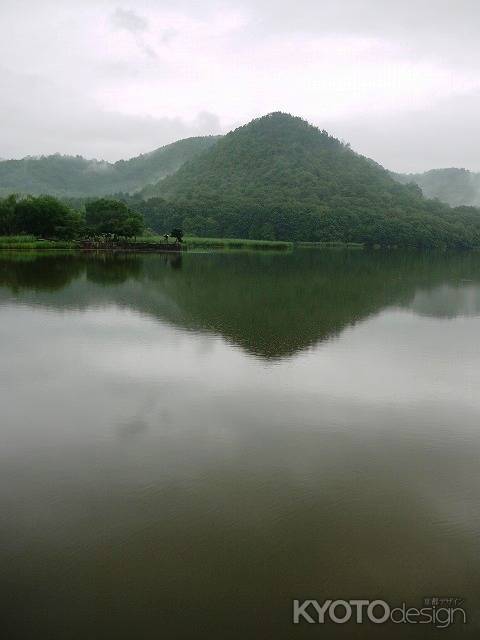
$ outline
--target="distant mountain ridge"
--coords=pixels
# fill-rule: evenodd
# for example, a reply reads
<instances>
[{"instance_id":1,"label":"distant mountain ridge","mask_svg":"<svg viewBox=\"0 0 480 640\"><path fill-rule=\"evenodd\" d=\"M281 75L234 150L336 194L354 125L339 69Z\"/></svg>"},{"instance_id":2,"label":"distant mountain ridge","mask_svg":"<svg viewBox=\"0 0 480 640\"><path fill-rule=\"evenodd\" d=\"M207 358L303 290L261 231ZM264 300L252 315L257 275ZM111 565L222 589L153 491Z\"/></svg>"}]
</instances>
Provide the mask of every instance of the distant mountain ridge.
<instances>
[{"instance_id":1,"label":"distant mountain ridge","mask_svg":"<svg viewBox=\"0 0 480 640\"><path fill-rule=\"evenodd\" d=\"M215 144L219 136L203 136L183 139L150 152L127 160L121 160L114 163L95 160L88 160L80 156L66 156L58 154L38 157L29 157L18 160L0 160L0 195L5 195L13 192L36 195L47 193L59 197L77 197L106 195L120 192L127 193L137 191L176 171L183 163Z\"/></svg>"},{"instance_id":2,"label":"distant mountain ridge","mask_svg":"<svg viewBox=\"0 0 480 640\"><path fill-rule=\"evenodd\" d=\"M393 177L403 184L412 182L418 185L426 198L436 198L452 206L480 206L480 173L476 173L462 168L443 168L441 169L435 169L422 173L400 174L396 173L392 173Z\"/></svg>"}]
</instances>

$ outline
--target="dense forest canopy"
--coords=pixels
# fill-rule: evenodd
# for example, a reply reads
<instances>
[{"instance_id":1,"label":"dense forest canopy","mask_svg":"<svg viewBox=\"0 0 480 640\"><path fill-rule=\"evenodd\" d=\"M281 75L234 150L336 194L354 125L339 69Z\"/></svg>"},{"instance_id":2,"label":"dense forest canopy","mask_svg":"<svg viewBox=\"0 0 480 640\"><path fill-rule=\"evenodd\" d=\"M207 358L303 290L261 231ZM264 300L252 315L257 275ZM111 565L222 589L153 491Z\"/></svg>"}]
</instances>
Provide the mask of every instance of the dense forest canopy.
<instances>
[{"instance_id":1,"label":"dense forest canopy","mask_svg":"<svg viewBox=\"0 0 480 640\"><path fill-rule=\"evenodd\" d=\"M33 195L49 194L60 197L69 196L95 196L112 194L120 191L129 193L138 190L177 170L184 162L214 144L217 138L213 136L187 138L131 159L111 163L94 160L87 160L80 156L66 156L58 154L39 157L29 157L19 160L0 160L0 195L6 195L12 192Z\"/></svg>"},{"instance_id":2,"label":"dense forest canopy","mask_svg":"<svg viewBox=\"0 0 480 640\"><path fill-rule=\"evenodd\" d=\"M402 183L377 163L354 152L345 144L299 118L277 112L257 119L222 137L189 139L127 162L108 166L106 174L113 168L126 178L118 179L116 200L121 199L128 210L129 225L119 226L127 235L144 220L147 228L162 234L174 228L191 235L293 241L342 241L387 246L471 248L480 246L480 210L467 206L451 207L436 200L426 199L418 185L407 179ZM0 204L0 233L33 233L42 237L77 237L81 233L96 231L87 222L90 198L86 192L81 198L63 197L70 223L57 222L44 229L30 217L27 223L15 213L25 207L32 209L34 200L7 196ZM132 195L130 188L140 174L140 166L152 168L153 157L157 172L167 156L176 158L178 170ZM35 206L46 206L46 195L40 203L35 201ZM57 214L60 208L50 200ZM60 171L58 181L65 180Z\"/></svg>"},{"instance_id":3,"label":"dense forest canopy","mask_svg":"<svg viewBox=\"0 0 480 640\"><path fill-rule=\"evenodd\" d=\"M353 152L349 147L301 119L282 113L274 113L255 120L223 137L211 148L186 163L174 174L158 182L148 193L156 190L157 197L144 202L139 197L135 204L144 214L147 225L156 230L182 224L187 233L264 239L361 242L371 244L428 247L441 246L468 247L480 245L480 215L476 209L465 207L453 209L437 201L425 199L418 186L411 184L404 185L393 179L390 173L374 162Z\"/></svg>"}]
</instances>

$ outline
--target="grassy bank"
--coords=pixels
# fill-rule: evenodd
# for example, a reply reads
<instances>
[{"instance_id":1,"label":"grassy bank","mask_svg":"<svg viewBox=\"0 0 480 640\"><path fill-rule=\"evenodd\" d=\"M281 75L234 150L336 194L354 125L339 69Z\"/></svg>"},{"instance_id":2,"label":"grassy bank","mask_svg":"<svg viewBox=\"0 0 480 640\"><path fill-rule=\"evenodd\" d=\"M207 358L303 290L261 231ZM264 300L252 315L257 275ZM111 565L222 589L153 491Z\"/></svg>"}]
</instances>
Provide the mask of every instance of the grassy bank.
<instances>
[{"instance_id":1,"label":"grassy bank","mask_svg":"<svg viewBox=\"0 0 480 640\"><path fill-rule=\"evenodd\" d=\"M197 249L248 249L271 250L284 250L291 249L293 245L291 242L280 241L258 240L231 238L213 238L195 237L185 237L184 240L188 248Z\"/></svg>"},{"instance_id":2,"label":"grassy bank","mask_svg":"<svg viewBox=\"0 0 480 640\"><path fill-rule=\"evenodd\" d=\"M35 236L21 235L16 236L0 236L0 250L55 250L76 249L76 243L71 241L59 241L39 239L35 238Z\"/></svg>"},{"instance_id":3,"label":"grassy bank","mask_svg":"<svg viewBox=\"0 0 480 640\"><path fill-rule=\"evenodd\" d=\"M306 248L335 248L342 249L346 248L351 249L363 249L365 244L361 243L347 242L347 243L339 241L321 242L312 242L303 241L295 243L295 247Z\"/></svg>"},{"instance_id":4,"label":"grassy bank","mask_svg":"<svg viewBox=\"0 0 480 640\"><path fill-rule=\"evenodd\" d=\"M184 237L184 243L188 249L244 250L287 250L292 248L293 243L281 241L255 240L248 239L226 238L217 238L187 237ZM58 241L37 239L34 236L22 235L16 236L0 236L0 250L47 250L74 249L78 247L77 243L73 241ZM135 244L147 243L152 244L157 243L162 245L165 241L163 236L155 235L147 235L135 238ZM169 243L173 243L172 239Z\"/></svg>"},{"instance_id":5,"label":"grassy bank","mask_svg":"<svg viewBox=\"0 0 480 640\"><path fill-rule=\"evenodd\" d=\"M192 236L184 236L183 243L190 249L223 249L228 250L249 249L272 250L285 250L293 247L293 243L284 241L257 240L236 238L216 238ZM135 239L135 243L165 243L164 237L160 235L145 235ZM172 238L168 241L173 242Z\"/></svg>"}]
</instances>

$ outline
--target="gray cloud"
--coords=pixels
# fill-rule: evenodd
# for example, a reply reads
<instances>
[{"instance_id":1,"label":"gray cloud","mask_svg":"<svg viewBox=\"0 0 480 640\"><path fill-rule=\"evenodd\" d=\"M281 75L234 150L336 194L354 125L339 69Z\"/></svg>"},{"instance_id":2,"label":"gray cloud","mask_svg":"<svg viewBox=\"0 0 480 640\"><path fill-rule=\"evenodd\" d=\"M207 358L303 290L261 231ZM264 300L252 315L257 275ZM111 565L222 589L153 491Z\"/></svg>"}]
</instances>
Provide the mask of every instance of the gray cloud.
<instances>
[{"instance_id":1,"label":"gray cloud","mask_svg":"<svg viewBox=\"0 0 480 640\"><path fill-rule=\"evenodd\" d=\"M246 5L259 12L259 22L265 30L272 31L289 32L296 31L318 33L349 33L364 34L396 40L414 49L429 49L433 46L432 54L448 58L472 53L478 58L478 27L480 19L480 5L477 0L408 0L401 2L383 0L345 0L333 1L303 0L293 8L290 0L243 0Z\"/></svg>"},{"instance_id":2,"label":"gray cloud","mask_svg":"<svg viewBox=\"0 0 480 640\"><path fill-rule=\"evenodd\" d=\"M477 32L480 19L480 4L475 0L406 0L402 3L377 0L302 0L293 7L290 0L211 0L164 0L160 3L143 0L123 4L116 0L1 0L0 19L3 28L0 51L0 157L18 157L28 154L63 152L114 159L144 152L184 136L217 133L266 112L280 109L298 114L352 143L352 147L395 170L412 171L455 165L480 170L478 110L480 106L480 51Z\"/></svg>"},{"instance_id":3,"label":"gray cloud","mask_svg":"<svg viewBox=\"0 0 480 640\"><path fill-rule=\"evenodd\" d=\"M179 117L157 117L123 114L118 112L101 110L80 91L73 93L63 93L59 85L40 76L14 74L0 68L0 120L2 132L0 148L0 157L5 158L60 153L113 160L123 157L130 157L154 149L182 138L219 132L221 128L218 116L212 113L200 112L190 121ZM43 105L41 111L35 108L39 104Z\"/></svg>"},{"instance_id":4,"label":"gray cloud","mask_svg":"<svg viewBox=\"0 0 480 640\"><path fill-rule=\"evenodd\" d=\"M135 33L142 32L148 29L148 20L131 10L125 10L118 7L112 15L111 19L113 26L120 29L124 29L130 32Z\"/></svg>"},{"instance_id":5,"label":"gray cloud","mask_svg":"<svg viewBox=\"0 0 480 640\"><path fill-rule=\"evenodd\" d=\"M149 29L149 23L147 19L131 10L128 10L117 8L111 17L112 26L116 29L124 30L130 33L134 36L138 47L145 55L154 60L157 59L157 54L153 47L146 43L143 33Z\"/></svg>"},{"instance_id":6,"label":"gray cloud","mask_svg":"<svg viewBox=\"0 0 480 640\"><path fill-rule=\"evenodd\" d=\"M443 101L434 110L426 109L415 112L397 113L380 117L371 117L365 114L354 119L342 122L327 122L326 126L338 136L351 142L353 148L379 162L390 169L402 172L420 172L430 168L460 167L480 171L480 155L478 145L480 138L480 91L470 94L457 96Z\"/></svg>"}]
</instances>

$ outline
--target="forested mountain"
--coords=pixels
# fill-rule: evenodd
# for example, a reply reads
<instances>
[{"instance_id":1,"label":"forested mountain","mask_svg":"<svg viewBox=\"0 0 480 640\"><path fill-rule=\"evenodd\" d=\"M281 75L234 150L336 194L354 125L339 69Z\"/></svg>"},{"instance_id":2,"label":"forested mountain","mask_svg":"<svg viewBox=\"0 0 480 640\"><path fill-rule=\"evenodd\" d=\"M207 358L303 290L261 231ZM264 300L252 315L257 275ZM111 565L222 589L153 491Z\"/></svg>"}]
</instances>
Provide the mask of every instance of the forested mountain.
<instances>
[{"instance_id":1,"label":"forested mountain","mask_svg":"<svg viewBox=\"0 0 480 640\"><path fill-rule=\"evenodd\" d=\"M127 161L112 163L88 161L80 157L53 156L0 162L0 193L49 193L63 198L72 207L82 212L87 198L105 194L120 194L132 211L142 212L148 227L162 234L178 228L195 235L251 238L268 240L357 242L369 245L461 248L480 247L480 210L467 206L451 207L437 200L426 199L411 176L395 176L373 161L354 152L350 147L301 119L284 113L276 112L255 120L222 137L189 138ZM425 184L443 184L451 202L469 202L475 192L470 173L446 169L448 176L454 171L456 188L446 189L447 182L433 172L424 175ZM440 193L431 191L422 183L425 193L441 197ZM471 188L469 196L463 197L467 185Z\"/></svg>"},{"instance_id":2,"label":"forested mountain","mask_svg":"<svg viewBox=\"0 0 480 640\"><path fill-rule=\"evenodd\" d=\"M346 145L298 117L276 112L252 121L221 138L211 149L184 164L176 173L163 179L139 195L157 197L135 204L143 211L148 225L159 231L181 224L190 233L271 239L325 241L336 240L374 244L429 247L434 246L480 246L480 214L476 209L466 208L453 209L436 201L425 199L417 185L401 184L386 170L371 160L357 154Z\"/></svg>"},{"instance_id":3,"label":"forested mountain","mask_svg":"<svg viewBox=\"0 0 480 640\"><path fill-rule=\"evenodd\" d=\"M88 160L80 156L64 156L59 154L39 157L29 157L19 160L0 160L0 195L5 195L13 192L17 193L37 195L46 193L61 197L68 196L75 197L104 195L122 192L126 193L136 191L174 172L186 161L213 145L217 139L214 135L184 139L131 159L111 163L94 160Z\"/></svg>"},{"instance_id":4,"label":"forested mountain","mask_svg":"<svg viewBox=\"0 0 480 640\"><path fill-rule=\"evenodd\" d=\"M480 206L480 173L475 173L465 169L451 168L429 170L423 173L411 174L392 174L395 179L404 184L412 182L417 184L421 189L425 197L430 198L436 198L453 206L459 206L463 205L472 206Z\"/></svg>"},{"instance_id":5,"label":"forested mountain","mask_svg":"<svg viewBox=\"0 0 480 640\"><path fill-rule=\"evenodd\" d=\"M199 159L187 163L173 176L159 182L155 187L148 187L148 195L160 195L169 199L181 198L188 201L227 201L250 200L256 203L316 207L320 205L326 210L335 198L348 198L354 203L378 201L387 203L393 197L413 192L398 186L388 173L377 164L353 152L349 147L298 117L277 112L252 121L225 136L211 149Z\"/></svg>"}]
</instances>

